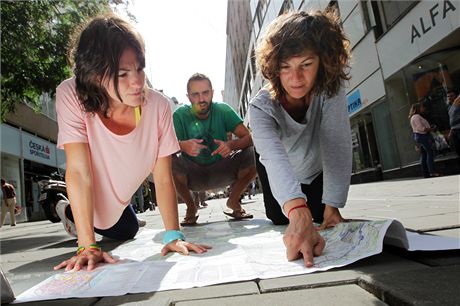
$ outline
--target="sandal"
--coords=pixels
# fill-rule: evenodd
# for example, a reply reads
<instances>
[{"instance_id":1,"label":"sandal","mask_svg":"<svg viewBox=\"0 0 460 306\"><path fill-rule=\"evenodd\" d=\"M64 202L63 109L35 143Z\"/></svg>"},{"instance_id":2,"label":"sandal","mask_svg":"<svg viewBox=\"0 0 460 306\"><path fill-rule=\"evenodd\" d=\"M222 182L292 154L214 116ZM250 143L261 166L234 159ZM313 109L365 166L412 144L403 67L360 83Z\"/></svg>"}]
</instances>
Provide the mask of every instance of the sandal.
<instances>
[{"instance_id":1,"label":"sandal","mask_svg":"<svg viewBox=\"0 0 460 306\"><path fill-rule=\"evenodd\" d=\"M199 216L200 215L197 215L193 216L186 216L180 224L182 226L192 226L197 225L197 222L196 222Z\"/></svg>"},{"instance_id":2,"label":"sandal","mask_svg":"<svg viewBox=\"0 0 460 306\"><path fill-rule=\"evenodd\" d=\"M229 211L223 211L224 214L233 218L236 220L251 219L253 218L253 215L248 213L243 209L242 209L238 211L237 210Z\"/></svg>"}]
</instances>

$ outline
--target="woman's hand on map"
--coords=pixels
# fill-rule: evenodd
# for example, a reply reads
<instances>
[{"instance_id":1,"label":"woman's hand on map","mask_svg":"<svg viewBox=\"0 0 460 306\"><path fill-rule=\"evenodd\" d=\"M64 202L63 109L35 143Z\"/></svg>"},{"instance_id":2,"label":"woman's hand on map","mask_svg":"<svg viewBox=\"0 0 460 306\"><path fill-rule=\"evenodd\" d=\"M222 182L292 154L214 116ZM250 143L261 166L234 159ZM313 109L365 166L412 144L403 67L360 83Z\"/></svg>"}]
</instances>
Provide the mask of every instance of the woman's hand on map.
<instances>
[{"instance_id":1,"label":"woman's hand on map","mask_svg":"<svg viewBox=\"0 0 460 306\"><path fill-rule=\"evenodd\" d=\"M325 246L325 242L324 240L314 227L312 221L312 217L309 209L306 206L305 208L292 210L289 217L290 222L284 234L283 239L286 249L287 259L290 261L303 257L305 266L309 267L313 266L313 257L321 255ZM295 204L289 206L293 207Z\"/></svg>"},{"instance_id":2,"label":"woman's hand on map","mask_svg":"<svg viewBox=\"0 0 460 306\"><path fill-rule=\"evenodd\" d=\"M63 261L58 265L54 267L54 271L65 267L65 271L69 271L73 269L76 271L82 270L86 265L89 272L94 269L99 262L114 263L118 261L113 258L106 252L101 251L97 250L85 250L79 254L74 256L68 260Z\"/></svg>"},{"instance_id":3,"label":"woman's hand on map","mask_svg":"<svg viewBox=\"0 0 460 306\"><path fill-rule=\"evenodd\" d=\"M164 246L161 251L162 256L164 256L168 254L166 253L173 252L177 252L184 255L188 255L189 251L193 251L199 254L201 254L212 248L211 246L200 244L196 244L180 240L175 240Z\"/></svg>"},{"instance_id":4,"label":"woman's hand on map","mask_svg":"<svg viewBox=\"0 0 460 306\"><path fill-rule=\"evenodd\" d=\"M325 206L325 210L323 216L324 216L323 223L320 225L319 230L323 230L324 229L333 227L339 223L340 223L345 221L343 217L342 217L338 208L332 206L326 205Z\"/></svg>"}]
</instances>

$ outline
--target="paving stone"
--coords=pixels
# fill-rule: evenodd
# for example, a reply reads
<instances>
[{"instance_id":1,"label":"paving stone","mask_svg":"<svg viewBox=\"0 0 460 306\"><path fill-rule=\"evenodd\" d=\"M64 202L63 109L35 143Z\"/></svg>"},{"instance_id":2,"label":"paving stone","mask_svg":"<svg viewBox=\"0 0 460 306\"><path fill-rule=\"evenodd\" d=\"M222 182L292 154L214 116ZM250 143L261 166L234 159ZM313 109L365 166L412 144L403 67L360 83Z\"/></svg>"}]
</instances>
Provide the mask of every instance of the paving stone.
<instances>
[{"instance_id":1,"label":"paving stone","mask_svg":"<svg viewBox=\"0 0 460 306\"><path fill-rule=\"evenodd\" d=\"M415 218L406 218L401 220L405 228L422 231L432 230L433 229L447 227L460 227L460 221L459 212L455 213L445 214L440 212L439 214L430 216L426 216Z\"/></svg>"},{"instance_id":2,"label":"paving stone","mask_svg":"<svg viewBox=\"0 0 460 306\"><path fill-rule=\"evenodd\" d=\"M111 297L84 299L71 299L35 302L29 305L121 305L239 305L303 305L307 304L330 305L381 305L381 302L356 284L360 284L364 287L385 297L389 304L393 304L388 297L395 296L399 304L408 304L421 301L426 291L435 290L446 292L460 300L454 293L459 292L458 283L458 267L459 253L411 252L392 249L385 246L382 254L367 258L345 267L324 272L259 281L260 292L256 282L247 282L215 285L207 287ZM412 180L355 185L351 186L349 200L347 206L341 210L345 218L380 219L384 216L400 219L405 227L422 230L459 225L460 217L458 202L458 184L460 175L436 179ZM41 281L53 273L50 267L67 258L75 251L75 240L70 239L63 231L62 224L41 221L19 224L13 228L7 226L0 229L0 263L10 282L16 295ZM201 221L206 222L229 221L222 213L227 199L208 200L209 207L199 211ZM244 200L243 207L257 218L265 218L262 195L258 194L255 201ZM161 229L163 225L158 209L138 215L147 221L146 228ZM432 305L449 305L449 301L441 297ZM104 250L109 250L115 246L109 241L102 241ZM417 285L419 292L412 288L407 288L401 293L397 290L408 283L411 287ZM185 204L179 204L180 219L185 215ZM460 228L445 234L451 237L460 234ZM419 300L401 299L406 295L416 297L421 292ZM387 279L379 279L380 275L390 273ZM432 285L440 279L441 287ZM422 271L426 274L415 275L415 271ZM401 274L407 278L399 281L396 276L402 277ZM448 276L448 280L442 279L442 273ZM419 283L420 276L427 277ZM373 282L381 287L370 286ZM444 269L437 273L432 273L438 269ZM384 296L382 288L387 289ZM437 231L433 234L443 234ZM236 221L233 225L241 224Z\"/></svg>"},{"instance_id":3,"label":"paving stone","mask_svg":"<svg viewBox=\"0 0 460 306\"><path fill-rule=\"evenodd\" d=\"M221 298L205 299L190 301L179 302L174 304L176 306L213 306L217 305L222 306L248 305L255 306L268 306L288 305L292 306L301 305L351 305L355 306L366 305L375 305L373 306L387 305L356 285L344 285L342 286L336 286L325 288L307 289L285 292L271 293L256 295Z\"/></svg>"},{"instance_id":4,"label":"paving stone","mask_svg":"<svg viewBox=\"0 0 460 306\"><path fill-rule=\"evenodd\" d=\"M399 271L403 271L417 269L422 269L427 267L423 265L386 252L359 261L353 264L348 266L327 271L301 275L278 278L261 280L259 283L260 291L263 293L267 292L284 291L289 289L322 287L340 284L352 283L356 283L359 277L364 274L371 274L384 273L394 269Z\"/></svg>"},{"instance_id":5,"label":"paving stone","mask_svg":"<svg viewBox=\"0 0 460 306\"><path fill-rule=\"evenodd\" d=\"M160 292L140 294L119 296L120 297L107 297L100 300L95 306L128 305L154 305L167 305L181 301L192 300L198 300L221 297L259 294L259 290L257 284L254 282L242 282L240 283L235 283L203 287L178 290L160 291Z\"/></svg>"},{"instance_id":6,"label":"paving stone","mask_svg":"<svg viewBox=\"0 0 460 306\"><path fill-rule=\"evenodd\" d=\"M375 296L391 305L441 305L445 306L454 305L459 305L460 297L460 284L459 280L460 270L460 266L450 266L448 267L440 267L428 268L420 270L407 271L402 272L396 270L387 273L362 276L359 281L359 285L375 295Z\"/></svg>"}]
</instances>

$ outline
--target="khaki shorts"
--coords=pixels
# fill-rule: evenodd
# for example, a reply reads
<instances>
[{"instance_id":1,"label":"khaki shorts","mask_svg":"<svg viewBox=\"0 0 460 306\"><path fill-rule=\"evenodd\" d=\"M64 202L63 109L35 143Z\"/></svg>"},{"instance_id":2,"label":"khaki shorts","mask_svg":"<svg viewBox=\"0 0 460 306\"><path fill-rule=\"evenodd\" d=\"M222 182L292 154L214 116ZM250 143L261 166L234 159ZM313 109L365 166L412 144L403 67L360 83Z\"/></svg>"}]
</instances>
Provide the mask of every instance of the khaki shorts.
<instances>
[{"instance_id":1,"label":"khaki shorts","mask_svg":"<svg viewBox=\"0 0 460 306\"><path fill-rule=\"evenodd\" d=\"M177 155L173 155L172 164L173 173L186 175L189 189L195 191L203 191L216 188L222 188L231 185L237 178L239 171L251 167L255 167L254 152L253 145L245 149L233 152L230 156L210 165L203 165L196 163L185 157L181 154Z\"/></svg>"}]
</instances>

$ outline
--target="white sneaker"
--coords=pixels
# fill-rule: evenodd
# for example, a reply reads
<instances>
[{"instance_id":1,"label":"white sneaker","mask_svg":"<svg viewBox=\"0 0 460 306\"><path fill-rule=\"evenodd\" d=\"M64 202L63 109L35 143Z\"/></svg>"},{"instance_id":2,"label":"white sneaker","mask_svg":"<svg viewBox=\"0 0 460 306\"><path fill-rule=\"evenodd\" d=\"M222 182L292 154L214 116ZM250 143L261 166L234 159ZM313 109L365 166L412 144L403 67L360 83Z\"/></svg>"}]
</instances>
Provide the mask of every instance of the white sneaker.
<instances>
[{"instance_id":1,"label":"white sneaker","mask_svg":"<svg viewBox=\"0 0 460 306\"><path fill-rule=\"evenodd\" d=\"M72 221L66 218L65 214L66 206L71 204L68 201L64 200L60 200L56 205L56 212L57 214L60 218L65 230L70 236L77 237L77 233L75 225Z\"/></svg>"}]
</instances>

